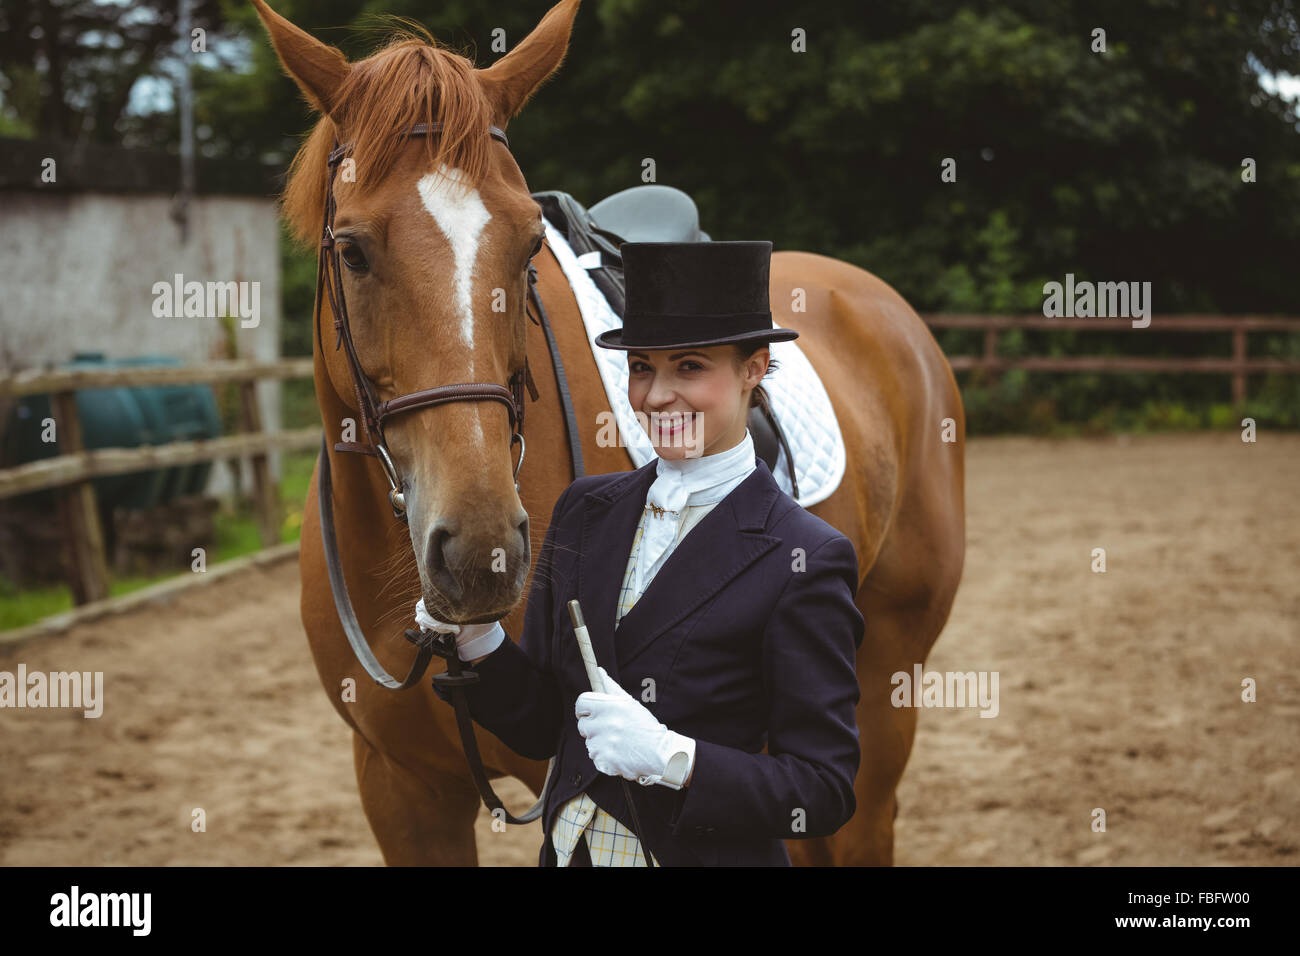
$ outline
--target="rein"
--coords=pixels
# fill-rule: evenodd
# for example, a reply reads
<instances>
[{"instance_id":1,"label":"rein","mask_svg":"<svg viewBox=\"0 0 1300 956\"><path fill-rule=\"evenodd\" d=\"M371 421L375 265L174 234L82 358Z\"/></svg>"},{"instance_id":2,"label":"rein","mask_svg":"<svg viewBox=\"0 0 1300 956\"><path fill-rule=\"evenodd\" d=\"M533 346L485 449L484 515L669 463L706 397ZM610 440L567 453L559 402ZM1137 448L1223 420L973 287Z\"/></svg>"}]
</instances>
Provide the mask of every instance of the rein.
<instances>
[{"instance_id":1,"label":"rein","mask_svg":"<svg viewBox=\"0 0 1300 956\"><path fill-rule=\"evenodd\" d=\"M507 404L512 431L511 447L518 441L521 451L514 470L516 492L525 450L523 435L525 385L533 402L539 394L525 353L525 366L511 375L509 388L489 383L459 383L422 389L387 401L380 401L356 354L346 305L339 252L333 230L336 208L333 187L339 165L353 144L337 145L329 156L315 308L316 335L320 346L322 293L327 293L335 320L336 350L343 348L349 366L365 442L334 442L335 451L365 454L378 458L390 487L389 502L395 518L406 523L405 481L395 466L384 439L383 424L390 416L455 401L492 400ZM333 510L333 486L328 441L323 433L319 460L318 499L322 540L331 590L339 620L355 656L374 682L393 690L406 690L420 682L434 653L447 660L447 671L431 679L449 691L469 769L483 801L495 818L499 814L510 824L525 824L540 818L555 775L556 757L550 758L545 783L536 804L520 816L511 815L494 792L484 770L463 688L479 681L479 675L459 659L454 634L439 634L423 629L406 629L405 636L418 650L407 676L400 681L388 673L374 654L358 620L350 598L340 556ZM563 407L574 480L585 474L575 412L561 356L545 309L536 288L537 270L530 262L528 267L529 297L538 314L526 313L544 331ZM428 136L441 130L441 123L414 125L404 136ZM623 789L638 832L643 832L626 780ZM508 141L503 130L491 125L489 134L508 148ZM647 848L641 843L648 865L653 865Z\"/></svg>"}]
</instances>

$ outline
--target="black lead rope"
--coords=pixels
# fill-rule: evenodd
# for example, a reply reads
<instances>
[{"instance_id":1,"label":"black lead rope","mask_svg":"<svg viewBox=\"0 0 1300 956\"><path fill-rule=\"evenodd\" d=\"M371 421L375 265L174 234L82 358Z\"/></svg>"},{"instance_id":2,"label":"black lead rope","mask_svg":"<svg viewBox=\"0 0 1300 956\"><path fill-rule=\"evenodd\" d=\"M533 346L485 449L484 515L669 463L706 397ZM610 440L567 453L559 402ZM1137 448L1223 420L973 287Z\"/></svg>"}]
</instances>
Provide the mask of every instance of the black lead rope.
<instances>
[{"instance_id":1,"label":"black lead rope","mask_svg":"<svg viewBox=\"0 0 1300 956\"><path fill-rule=\"evenodd\" d=\"M430 647L433 652L447 661L447 672L433 675L432 683L447 689L453 705L469 768L482 799L495 818L498 810L508 824L522 824L531 822L540 816L554 779L555 757L550 758L546 780L536 804L521 817L517 818L509 813L493 790L486 776L473 729L473 723L464 694L464 688L479 681L480 675L460 660L454 634L442 633L432 636L426 631L406 630L406 636L411 642Z\"/></svg>"}]
</instances>

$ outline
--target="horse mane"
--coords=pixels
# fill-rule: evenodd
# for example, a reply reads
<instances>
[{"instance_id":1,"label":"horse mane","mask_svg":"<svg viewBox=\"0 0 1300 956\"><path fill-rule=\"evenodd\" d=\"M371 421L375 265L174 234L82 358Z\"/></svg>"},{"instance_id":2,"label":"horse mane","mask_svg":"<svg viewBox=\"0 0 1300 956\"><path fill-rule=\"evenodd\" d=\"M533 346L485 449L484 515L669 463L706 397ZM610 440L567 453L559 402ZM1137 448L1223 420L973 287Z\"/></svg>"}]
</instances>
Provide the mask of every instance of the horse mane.
<instances>
[{"instance_id":1,"label":"horse mane","mask_svg":"<svg viewBox=\"0 0 1300 956\"><path fill-rule=\"evenodd\" d=\"M336 141L354 143L356 185L379 182L391 168L408 140L399 134L418 123L442 123L442 134L423 137L431 170L442 163L461 170L470 185L477 187L488 171L492 106L475 76L475 66L468 58L441 44L421 28L422 35L401 29L371 56L354 63L338 91L333 115L322 115L291 162L279 205L295 239L306 246L318 244L322 228L328 157Z\"/></svg>"}]
</instances>

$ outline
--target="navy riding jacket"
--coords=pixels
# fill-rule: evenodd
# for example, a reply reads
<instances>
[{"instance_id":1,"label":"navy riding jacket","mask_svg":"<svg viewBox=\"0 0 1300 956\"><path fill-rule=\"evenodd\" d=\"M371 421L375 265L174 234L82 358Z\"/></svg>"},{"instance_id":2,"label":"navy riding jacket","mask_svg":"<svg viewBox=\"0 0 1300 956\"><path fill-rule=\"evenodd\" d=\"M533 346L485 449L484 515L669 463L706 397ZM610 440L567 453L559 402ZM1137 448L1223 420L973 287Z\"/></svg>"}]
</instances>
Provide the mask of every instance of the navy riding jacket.
<instances>
[{"instance_id":1,"label":"navy riding jacket","mask_svg":"<svg viewBox=\"0 0 1300 956\"><path fill-rule=\"evenodd\" d=\"M783 840L828 836L845 824L856 810L854 783L861 756L854 712L860 697L854 658L864 634L864 618L853 602L858 586L858 557L849 539L780 490L764 460L756 457L756 468L689 531L615 629L616 602L657 459L634 471L582 477L570 485L557 501L529 589L523 633L517 644L509 637L474 668L482 679L464 690L472 718L523 757L557 760L543 812L544 838L538 865L557 865L550 834L559 807L584 790L613 818L635 831L619 778L597 772L576 725L575 699L589 687L566 606L578 597L598 663L668 728L698 741L691 782L681 790L629 782L643 831L637 834L662 865L791 865ZM450 693L437 686L437 695L450 703Z\"/></svg>"}]
</instances>

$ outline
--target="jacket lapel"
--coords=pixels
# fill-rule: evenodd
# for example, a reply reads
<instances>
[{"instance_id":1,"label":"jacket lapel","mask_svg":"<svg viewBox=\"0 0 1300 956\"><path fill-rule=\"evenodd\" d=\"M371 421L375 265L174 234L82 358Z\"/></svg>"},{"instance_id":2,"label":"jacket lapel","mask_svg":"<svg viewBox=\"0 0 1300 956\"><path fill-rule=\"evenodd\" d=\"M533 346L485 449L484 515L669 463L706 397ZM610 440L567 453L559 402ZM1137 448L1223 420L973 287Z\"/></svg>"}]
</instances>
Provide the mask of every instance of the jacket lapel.
<instances>
[{"instance_id":1,"label":"jacket lapel","mask_svg":"<svg viewBox=\"0 0 1300 956\"><path fill-rule=\"evenodd\" d=\"M620 684L619 668L626 665L671 627L692 612L779 543L781 539L764 533L767 518L780 492L765 462L756 457L756 468L684 537L615 630L617 602L636 530L649 488L657 474L656 460L602 488L586 494L580 554L578 592L597 660Z\"/></svg>"}]
</instances>

